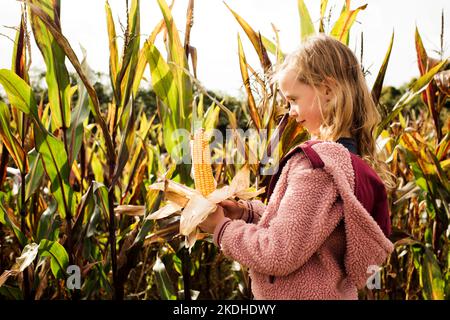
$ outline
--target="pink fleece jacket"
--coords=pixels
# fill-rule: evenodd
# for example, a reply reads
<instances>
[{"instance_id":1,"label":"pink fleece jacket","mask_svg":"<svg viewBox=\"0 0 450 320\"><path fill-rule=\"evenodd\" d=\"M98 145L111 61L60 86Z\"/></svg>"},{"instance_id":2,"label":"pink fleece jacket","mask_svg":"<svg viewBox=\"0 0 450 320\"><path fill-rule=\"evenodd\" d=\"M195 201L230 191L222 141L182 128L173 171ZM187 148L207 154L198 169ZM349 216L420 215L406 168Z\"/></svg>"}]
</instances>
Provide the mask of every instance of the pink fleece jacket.
<instances>
[{"instance_id":1,"label":"pink fleece jacket","mask_svg":"<svg viewBox=\"0 0 450 320\"><path fill-rule=\"evenodd\" d=\"M267 206L258 200L249 201L250 211L245 220L231 220L227 217L217 225L214 232L214 242L219 245L225 255L248 267L252 283L252 291L255 299L358 299L357 290L364 287L371 273L367 273L369 266L382 264L394 248L374 218L374 212L369 213L355 195L355 174L350 153L344 146L333 142L323 142L310 146L323 162L323 168L314 168L310 158L303 152L293 152L282 169Z\"/></svg>"}]
</instances>

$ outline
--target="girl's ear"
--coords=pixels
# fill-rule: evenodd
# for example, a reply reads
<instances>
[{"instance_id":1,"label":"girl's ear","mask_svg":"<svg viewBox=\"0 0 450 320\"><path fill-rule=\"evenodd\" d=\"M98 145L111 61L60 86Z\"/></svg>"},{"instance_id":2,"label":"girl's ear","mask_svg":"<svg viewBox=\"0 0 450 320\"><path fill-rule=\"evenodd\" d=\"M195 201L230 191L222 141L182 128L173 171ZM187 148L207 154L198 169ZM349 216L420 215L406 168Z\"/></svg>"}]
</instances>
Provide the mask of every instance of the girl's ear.
<instances>
[{"instance_id":1,"label":"girl's ear","mask_svg":"<svg viewBox=\"0 0 450 320\"><path fill-rule=\"evenodd\" d=\"M322 83L322 92L325 97L327 100L328 101L333 98L333 86L334 80L333 82L331 78L326 78Z\"/></svg>"}]
</instances>

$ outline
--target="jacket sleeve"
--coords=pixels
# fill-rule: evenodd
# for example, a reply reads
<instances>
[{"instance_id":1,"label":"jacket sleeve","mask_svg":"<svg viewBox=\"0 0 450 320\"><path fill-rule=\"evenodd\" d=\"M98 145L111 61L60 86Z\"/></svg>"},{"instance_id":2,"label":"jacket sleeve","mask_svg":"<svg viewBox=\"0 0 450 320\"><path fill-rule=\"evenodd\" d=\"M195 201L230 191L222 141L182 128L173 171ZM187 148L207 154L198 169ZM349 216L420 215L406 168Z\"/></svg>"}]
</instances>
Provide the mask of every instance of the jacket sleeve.
<instances>
[{"instance_id":1,"label":"jacket sleeve","mask_svg":"<svg viewBox=\"0 0 450 320\"><path fill-rule=\"evenodd\" d=\"M266 208L266 206L262 201L254 199L255 200L251 200L245 201L244 202L247 209L244 213L241 219L248 223L250 223L257 224L262 216Z\"/></svg>"},{"instance_id":2,"label":"jacket sleeve","mask_svg":"<svg viewBox=\"0 0 450 320\"><path fill-rule=\"evenodd\" d=\"M280 176L280 181L287 180L287 186L277 211L267 228L252 224L247 224L244 220L225 221L217 226L215 232L215 240L221 247L225 255L261 273L279 276L287 275L301 267L313 255L329 236L337 225L342 215L341 210L333 210L337 197L337 191L331 176L322 169L313 169L302 153L292 157L288 162L287 178Z\"/></svg>"}]
</instances>

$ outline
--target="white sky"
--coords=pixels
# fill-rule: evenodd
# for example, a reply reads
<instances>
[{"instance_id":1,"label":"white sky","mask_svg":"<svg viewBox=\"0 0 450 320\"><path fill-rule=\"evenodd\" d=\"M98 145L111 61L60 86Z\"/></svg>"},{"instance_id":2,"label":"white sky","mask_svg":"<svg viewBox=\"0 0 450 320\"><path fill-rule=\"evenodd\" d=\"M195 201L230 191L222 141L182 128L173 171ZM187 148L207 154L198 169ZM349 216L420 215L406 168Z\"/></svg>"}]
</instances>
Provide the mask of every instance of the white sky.
<instances>
[{"instance_id":1,"label":"white sky","mask_svg":"<svg viewBox=\"0 0 450 320\"><path fill-rule=\"evenodd\" d=\"M373 82L387 49L392 31L395 30L395 42L384 85L400 85L418 75L414 44L414 33L416 24L422 36L425 46L429 53L440 48L441 14L442 9L448 22L450 18L450 1L446 0L352 0L352 9L368 2L366 10L360 12L350 37L350 48L357 48L356 53L359 58L360 32L364 31L364 65L373 73L367 79L370 86ZM195 0L194 17L194 24L191 34L191 45L198 49L198 78L207 88L237 95L243 92L237 53L237 34L240 33L249 63L254 67L259 67L258 60L250 43L237 22L221 0ZM81 45L87 50L88 63L96 71L108 72L109 55L104 4L105 0L61 0L61 18L63 31L81 61ZM272 22L278 28L282 50L288 52L296 48L300 43L300 32L297 0L226 0L227 4L240 15L257 31L269 38L273 39ZM0 33L14 39L15 32L7 27L17 26L20 18L20 3L15 0L0 0ZM141 0L141 26L142 42L148 36L162 17L156 0ZM0 35L0 68L10 68L13 43L6 37ZM178 28L184 38L185 16L188 0L176 0L173 13ZM125 0L109 0L118 29L120 20L125 26ZM40 53L32 39L32 69L46 69ZM320 0L304 0L314 21L318 21ZM330 0L327 8L334 8L332 19L336 19L345 0ZM445 57L449 55L449 29L446 21L444 40ZM149 76L148 70L144 76Z\"/></svg>"}]
</instances>

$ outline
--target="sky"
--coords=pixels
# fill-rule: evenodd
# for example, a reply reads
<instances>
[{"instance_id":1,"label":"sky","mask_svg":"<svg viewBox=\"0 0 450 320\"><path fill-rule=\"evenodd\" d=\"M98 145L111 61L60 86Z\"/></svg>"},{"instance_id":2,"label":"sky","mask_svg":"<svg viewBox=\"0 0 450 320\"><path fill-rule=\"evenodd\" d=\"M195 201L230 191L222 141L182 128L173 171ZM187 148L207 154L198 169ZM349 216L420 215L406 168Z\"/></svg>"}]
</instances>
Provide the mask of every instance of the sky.
<instances>
[{"instance_id":1,"label":"sky","mask_svg":"<svg viewBox=\"0 0 450 320\"><path fill-rule=\"evenodd\" d=\"M350 46L359 58L361 31L364 35L363 66L371 72L367 77L369 87L373 84L388 47L392 32L395 31L394 45L385 80L385 85L399 86L418 76L414 42L415 26L419 28L425 46L430 55L437 57L440 49L441 15L443 9L446 19L444 41L444 56L448 58L450 49L449 38L450 0L351 0L352 9L367 3L367 8L359 13L350 37ZM194 23L191 33L191 45L196 47L198 55L197 76L206 88L236 96L243 96L243 90L238 59L237 34L240 34L248 61L252 67L259 68L259 62L250 42L222 0L195 0L194 15ZM108 73L109 54L104 0L61 0L61 21L63 33L69 41L81 61L82 55L81 46L86 49L88 62L95 71ZM225 0L227 4L247 21L255 31L259 31L269 39L273 39L274 34L271 23L279 30L280 42L283 52L290 52L300 45L300 22L296 0ZM0 68L10 68L15 31L9 27L16 27L20 20L20 2L13 0L0 0ZM141 0L141 40L145 40L162 17L156 0ZM173 10L174 19L183 41L188 0L176 0ZM120 28L120 22L126 26L126 0L109 0L116 23L116 28ZM46 69L42 57L32 38L32 72ZM313 21L318 27L320 4L320 0L305 0ZM332 9L332 21L336 20L345 0L329 0L327 12ZM67 61L68 70L74 70ZM144 75L149 78L148 69ZM143 86L151 86L144 81Z\"/></svg>"}]
</instances>

